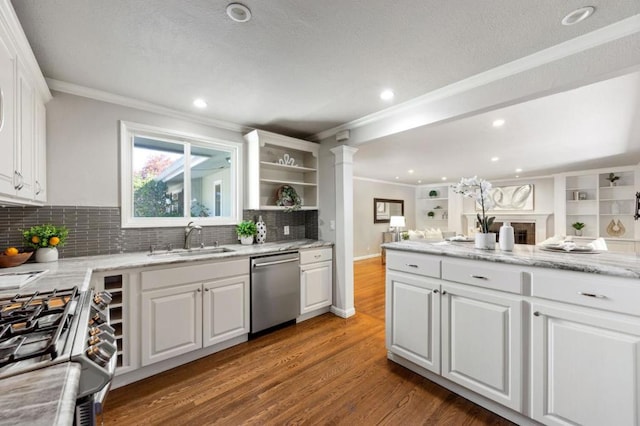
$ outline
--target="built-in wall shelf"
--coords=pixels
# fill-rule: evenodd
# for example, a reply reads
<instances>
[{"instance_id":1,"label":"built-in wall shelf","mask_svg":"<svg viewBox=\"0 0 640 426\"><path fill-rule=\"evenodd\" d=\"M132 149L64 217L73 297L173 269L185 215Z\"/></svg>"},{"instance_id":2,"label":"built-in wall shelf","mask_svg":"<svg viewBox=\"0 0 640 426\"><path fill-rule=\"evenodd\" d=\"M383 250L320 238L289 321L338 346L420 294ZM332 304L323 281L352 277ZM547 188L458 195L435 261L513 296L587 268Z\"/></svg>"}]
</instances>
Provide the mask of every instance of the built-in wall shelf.
<instances>
[{"instance_id":1,"label":"built-in wall shelf","mask_svg":"<svg viewBox=\"0 0 640 426\"><path fill-rule=\"evenodd\" d=\"M318 157L319 145L314 143L259 130L255 130L245 135L248 146L247 163L246 198L245 208L255 210L282 210L288 207L277 205L278 191L283 185L288 185L294 188L302 202L301 210L313 210L318 208Z\"/></svg>"}]
</instances>

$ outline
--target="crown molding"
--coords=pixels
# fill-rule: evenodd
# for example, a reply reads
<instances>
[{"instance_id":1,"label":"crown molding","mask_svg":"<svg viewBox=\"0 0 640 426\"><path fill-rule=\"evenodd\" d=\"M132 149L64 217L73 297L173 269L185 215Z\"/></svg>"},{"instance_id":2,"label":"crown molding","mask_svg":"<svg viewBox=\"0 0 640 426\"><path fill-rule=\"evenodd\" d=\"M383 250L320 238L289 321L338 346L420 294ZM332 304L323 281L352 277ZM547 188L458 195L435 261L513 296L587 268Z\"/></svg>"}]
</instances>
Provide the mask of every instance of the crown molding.
<instances>
[{"instance_id":1,"label":"crown molding","mask_svg":"<svg viewBox=\"0 0 640 426\"><path fill-rule=\"evenodd\" d=\"M31 77L30 80L34 84L37 91L45 103L51 100L52 96L22 27L12 6L10 0L0 0L0 21L5 28L10 40L8 40L16 54L19 61L24 67L27 74Z\"/></svg>"},{"instance_id":2,"label":"crown molding","mask_svg":"<svg viewBox=\"0 0 640 426\"><path fill-rule=\"evenodd\" d=\"M243 134L254 129L252 128L238 124L197 115L162 106L156 104L87 87L50 78L46 78L49 88L53 90L87 98L127 107L146 111L186 120L219 128L236 132L243 133Z\"/></svg>"},{"instance_id":3,"label":"crown molding","mask_svg":"<svg viewBox=\"0 0 640 426\"><path fill-rule=\"evenodd\" d=\"M640 13L625 19L588 33L486 71L448 85L402 103L321 132L311 136L309 140L323 140L332 136L341 131L363 127L380 121L398 116L406 116L413 110L417 110L429 103L466 92L506 78L562 59L596 47L640 32Z\"/></svg>"},{"instance_id":4,"label":"crown molding","mask_svg":"<svg viewBox=\"0 0 640 426\"><path fill-rule=\"evenodd\" d=\"M363 177L353 176L353 180L357 180L370 182L386 184L391 185L415 188L422 185L423 184L411 184L403 183L388 181L377 179Z\"/></svg>"}]
</instances>

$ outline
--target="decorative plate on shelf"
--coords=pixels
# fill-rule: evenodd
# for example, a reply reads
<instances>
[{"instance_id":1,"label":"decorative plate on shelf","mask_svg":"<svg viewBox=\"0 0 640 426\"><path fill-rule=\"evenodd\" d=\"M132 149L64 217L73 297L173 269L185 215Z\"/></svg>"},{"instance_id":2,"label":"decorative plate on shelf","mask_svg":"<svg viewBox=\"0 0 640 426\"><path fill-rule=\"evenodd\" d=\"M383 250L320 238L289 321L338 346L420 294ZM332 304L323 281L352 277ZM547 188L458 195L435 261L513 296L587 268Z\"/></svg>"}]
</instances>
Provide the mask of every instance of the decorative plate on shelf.
<instances>
[{"instance_id":1,"label":"decorative plate on shelf","mask_svg":"<svg viewBox=\"0 0 640 426\"><path fill-rule=\"evenodd\" d=\"M276 201L276 205L285 207L285 210L290 211L299 210L301 206L301 200L296 191L295 188L289 185L282 185L277 189L276 194L277 199Z\"/></svg>"},{"instance_id":2,"label":"decorative plate on shelf","mask_svg":"<svg viewBox=\"0 0 640 426\"><path fill-rule=\"evenodd\" d=\"M620 220L616 221L612 219L606 229L607 234L613 237L620 237L625 234L626 230L624 226Z\"/></svg>"}]
</instances>

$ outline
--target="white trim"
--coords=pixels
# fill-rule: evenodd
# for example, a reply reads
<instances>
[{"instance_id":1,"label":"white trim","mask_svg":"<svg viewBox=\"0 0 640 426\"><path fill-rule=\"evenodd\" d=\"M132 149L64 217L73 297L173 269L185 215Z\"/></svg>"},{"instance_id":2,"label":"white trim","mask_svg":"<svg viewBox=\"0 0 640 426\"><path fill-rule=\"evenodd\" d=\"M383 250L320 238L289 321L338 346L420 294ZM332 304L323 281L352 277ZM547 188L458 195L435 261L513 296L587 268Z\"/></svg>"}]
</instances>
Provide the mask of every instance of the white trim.
<instances>
[{"instance_id":1,"label":"white trim","mask_svg":"<svg viewBox=\"0 0 640 426\"><path fill-rule=\"evenodd\" d=\"M34 84L36 89L44 103L47 103L52 97L46 82L20 23L10 0L0 0L0 19L6 28L12 45L16 52L18 59L26 69L26 73L30 76L30 81Z\"/></svg>"},{"instance_id":2,"label":"white trim","mask_svg":"<svg viewBox=\"0 0 640 426\"><path fill-rule=\"evenodd\" d=\"M120 164L121 224L122 228L137 228L185 226L189 221L194 220L200 225L208 226L223 225L234 225L242 221L243 172L242 143L215 138L126 121L120 121ZM231 158L230 181L230 192L236 196L232 201L230 216L220 217L194 218L190 216L159 218L133 218L133 193L128 189L132 187L132 150L134 133L153 137L157 134L159 139L185 145L184 181L185 179L184 206L185 214L190 213L187 208L187 200L191 200L190 185L185 184L190 181L190 145L228 151Z\"/></svg>"},{"instance_id":3,"label":"white trim","mask_svg":"<svg viewBox=\"0 0 640 426\"><path fill-rule=\"evenodd\" d=\"M411 187L414 188L418 186L425 185L423 184L410 184L383 180L371 178L362 177L358 177L354 176L353 179L354 180L366 181L371 182L380 183L399 186L407 187Z\"/></svg>"},{"instance_id":4,"label":"white trim","mask_svg":"<svg viewBox=\"0 0 640 426\"><path fill-rule=\"evenodd\" d=\"M353 259L354 262L357 261L369 259L379 257L381 256L381 253L375 253L373 254L355 257Z\"/></svg>"},{"instance_id":5,"label":"white trim","mask_svg":"<svg viewBox=\"0 0 640 426\"><path fill-rule=\"evenodd\" d=\"M330 309L330 312L337 316L341 317L342 318L348 318L356 314L355 308L352 308L345 310L332 305Z\"/></svg>"},{"instance_id":6,"label":"white trim","mask_svg":"<svg viewBox=\"0 0 640 426\"><path fill-rule=\"evenodd\" d=\"M640 13L620 21L524 57L453 83L392 107L368 115L352 121L318 133L308 138L310 140L322 140L330 137L343 130L351 130L373 124L382 120L402 115L406 116L410 110L417 109L429 103L459 94L559 60L593 48L640 32Z\"/></svg>"},{"instance_id":7,"label":"white trim","mask_svg":"<svg viewBox=\"0 0 640 426\"><path fill-rule=\"evenodd\" d=\"M243 133L253 130L253 128L238 124L185 112L144 101L99 90L49 78L45 79L51 89L57 91L122 106L146 111L186 120L198 123L236 132Z\"/></svg>"}]
</instances>

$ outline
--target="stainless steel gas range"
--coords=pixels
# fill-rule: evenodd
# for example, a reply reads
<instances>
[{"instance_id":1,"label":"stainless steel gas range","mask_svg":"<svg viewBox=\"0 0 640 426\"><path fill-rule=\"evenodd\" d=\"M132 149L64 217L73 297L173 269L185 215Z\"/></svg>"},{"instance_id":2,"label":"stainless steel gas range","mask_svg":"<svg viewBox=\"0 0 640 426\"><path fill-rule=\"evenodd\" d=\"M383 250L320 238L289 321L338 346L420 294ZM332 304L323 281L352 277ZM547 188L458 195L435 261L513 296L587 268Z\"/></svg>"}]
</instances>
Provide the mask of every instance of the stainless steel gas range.
<instances>
[{"instance_id":1,"label":"stainless steel gas range","mask_svg":"<svg viewBox=\"0 0 640 426\"><path fill-rule=\"evenodd\" d=\"M117 351L113 329L109 324L108 305L112 297L106 292L94 294L90 291L81 292L76 287L72 288L0 297L0 379L65 362L75 362L81 364L81 373L76 404L76 425L91 425L96 423L96 415L102 411L102 405L114 374L116 363L115 355Z\"/></svg>"}]
</instances>

